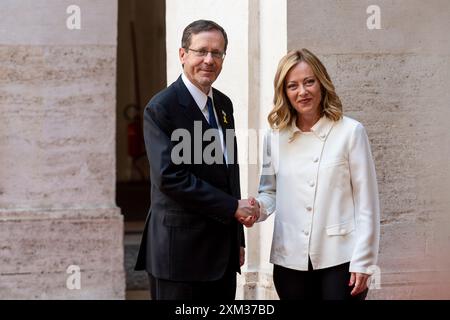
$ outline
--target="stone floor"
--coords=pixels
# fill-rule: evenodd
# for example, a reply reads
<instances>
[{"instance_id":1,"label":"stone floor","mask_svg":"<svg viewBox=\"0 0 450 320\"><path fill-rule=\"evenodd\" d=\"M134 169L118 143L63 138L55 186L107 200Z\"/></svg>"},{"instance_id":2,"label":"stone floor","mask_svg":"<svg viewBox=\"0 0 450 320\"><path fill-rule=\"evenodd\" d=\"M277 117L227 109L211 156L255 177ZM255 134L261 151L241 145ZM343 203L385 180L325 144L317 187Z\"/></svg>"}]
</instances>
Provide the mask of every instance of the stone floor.
<instances>
[{"instance_id":1,"label":"stone floor","mask_svg":"<svg viewBox=\"0 0 450 320\"><path fill-rule=\"evenodd\" d=\"M150 295L148 290L132 290L128 291L127 289L126 294L126 300L150 300Z\"/></svg>"},{"instance_id":2,"label":"stone floor","mask_svg":"<svg viewBox=\"0 0 450 320\"><path fill-rule=\"evenodd\" d=\"M150 299L147 274L145 271L135 271L134 268L139 248L140 241L142 236L142 232L144 225L144 221L133 221L129 222L125 222L125 236L124 238L125 254L124 262L125 260L126 284L126 300L146 300Z\"/></svg>"},{"instance_id":3,"label":"stone floor","mask_svg":"<svg viewBox=\"0 0 450 320\"><path fill-rule=\"evenodd\" d=\"M146 271L134 271L134 267L138 252L144 226L149 206L150 183L147 181L138 181L136 182L117 182L116 202L124 216L124 227L125 231L124 242L124 258L126 277L126 299L133 300L149 299L148 282Z\"/></svg>"}]
</instances>

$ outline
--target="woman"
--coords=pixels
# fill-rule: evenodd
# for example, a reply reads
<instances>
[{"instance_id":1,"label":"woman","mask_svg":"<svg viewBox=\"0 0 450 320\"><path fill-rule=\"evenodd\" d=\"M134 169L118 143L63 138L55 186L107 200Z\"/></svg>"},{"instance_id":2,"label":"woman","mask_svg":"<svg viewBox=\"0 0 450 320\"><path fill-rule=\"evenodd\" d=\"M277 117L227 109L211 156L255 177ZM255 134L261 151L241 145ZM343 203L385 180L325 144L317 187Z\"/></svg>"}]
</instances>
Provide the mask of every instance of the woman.
<instances>
[{"instance_id":1,"label":"woman","mask_svg":"<svg viewBox=\"0 0 450 320\"><path fill-rule=\"evenodd\" d=\"M275 223L271 254L271 261L274 265L273 276L275 287L280 299L364 299L367 293L367 283L370 267L376 264L379 241L379 202L375 169L366 132L360 123L343 115L341 102L330 79L326 69L316 56L306 49L290 52L280 60L274 81L274 106L268 117L271 129L265 137L264 150L264 162L257 201L260 207L260 217L258 221L262 221L275 211Z\"/></svg>"}]
</instances>

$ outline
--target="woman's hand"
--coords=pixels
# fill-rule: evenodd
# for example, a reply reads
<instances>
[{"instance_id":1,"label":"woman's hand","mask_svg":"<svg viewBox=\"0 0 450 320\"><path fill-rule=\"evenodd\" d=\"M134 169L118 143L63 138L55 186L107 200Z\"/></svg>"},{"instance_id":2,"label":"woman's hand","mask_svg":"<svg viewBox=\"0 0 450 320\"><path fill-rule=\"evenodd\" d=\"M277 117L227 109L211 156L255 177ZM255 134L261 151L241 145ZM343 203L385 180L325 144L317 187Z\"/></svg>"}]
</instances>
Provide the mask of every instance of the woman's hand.
<instances>
[{"instance_id":1,"label":"woman's hand","mask_svg":"<svg viewBox=\"0 0 450 320\"><path fill-rule=\"evenodd\" d=\"M368 274L351 272L350 283L349 281L349 286L354 286L353 290L351 291L351 295L354 296L362 292L367 289L367 284L368 278L371 276Z\"/></svg>"}]
</instances>

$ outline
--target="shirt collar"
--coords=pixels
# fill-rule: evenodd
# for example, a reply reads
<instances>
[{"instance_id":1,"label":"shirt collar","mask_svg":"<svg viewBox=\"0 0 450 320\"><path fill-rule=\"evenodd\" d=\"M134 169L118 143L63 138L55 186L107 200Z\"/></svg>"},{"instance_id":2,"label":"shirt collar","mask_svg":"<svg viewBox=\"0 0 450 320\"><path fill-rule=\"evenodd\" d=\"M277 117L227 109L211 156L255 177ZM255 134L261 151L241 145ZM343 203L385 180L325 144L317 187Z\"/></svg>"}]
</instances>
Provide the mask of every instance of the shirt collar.
<instances>
[{"instance_id":1,"label":"shirt collar","mask_svg":"<svg viewBox=\"0 0 450 320\"><path fill-rule=\"evenodd\" d=\"M314 125L311 129L311 132L321 140L324 141L327 137L334 123L333 121L329 119L325 116L322 116ZM295 138L297 133L300 134L305 133L300 130L296 125L296 118L294 118L290 127L289 143L290 142L292 142Z\"/></svg>"},{"instance_id":2,"label":"shirt collar","mask_svg":"<svg viewBox=\"0 0 450 320\"><path fill-rule=\"evenodd\" d=\"M212 99L213 99L212 91L212 87L211 87L207 96L204 92L203 92L193 84L192 83L187 77L187 76L183 73L181 77L183 81L189 92L192 96L197 105L200 109L203 112L206 107L207 99L208 96Z\"/></svg>"}]
</instances>

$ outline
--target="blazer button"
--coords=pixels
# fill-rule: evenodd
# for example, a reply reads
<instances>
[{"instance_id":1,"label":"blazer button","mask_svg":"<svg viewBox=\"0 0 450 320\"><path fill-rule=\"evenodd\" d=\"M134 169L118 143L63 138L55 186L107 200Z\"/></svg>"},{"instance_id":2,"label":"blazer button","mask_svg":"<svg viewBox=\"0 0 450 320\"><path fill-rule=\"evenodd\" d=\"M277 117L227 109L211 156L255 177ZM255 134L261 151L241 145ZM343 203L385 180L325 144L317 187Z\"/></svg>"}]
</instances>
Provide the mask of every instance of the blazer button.
<instances>
[{"instance_id":1,"label":"blazer button","mask_svg":"<svg viewBox=\"0 0 450 320\"><path fill-rule=\"evenodd\" d=\"M311 180L309 183L310 188L311 187L314 187L315 186L315 182Z\"/></svg>"},{"instance_id":2,"label":"blazer button","mask_svg":"<svg viewBox=\"0 0 450 320\"><path fill-rule=\"evenodd\" d=\"M307 237L309 235L309 231L305 230L303 232Z\"/></svg>"},{"instance_id":3,"label":"blazer button","mask_svg":"<svg viewBox=\"0 0 450 320\"><path fill-rule=\"evenodd\" d=\"M312 207L310 206L308 206L306 207L307 211L311 211L312 209Z\"/></svg>"},{"instance_id":4,"label":"blazer button","mask_svg":"<svg viewBox=\"0 0 450 320\"><path fill-rule=\"evenodd\" d=\"M319 159L318 157L315 157L313 160L314 163L317 163Z\"/></svg>"}]
</instances>

